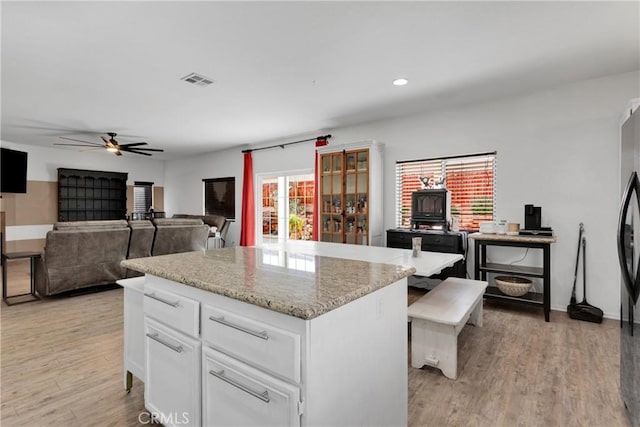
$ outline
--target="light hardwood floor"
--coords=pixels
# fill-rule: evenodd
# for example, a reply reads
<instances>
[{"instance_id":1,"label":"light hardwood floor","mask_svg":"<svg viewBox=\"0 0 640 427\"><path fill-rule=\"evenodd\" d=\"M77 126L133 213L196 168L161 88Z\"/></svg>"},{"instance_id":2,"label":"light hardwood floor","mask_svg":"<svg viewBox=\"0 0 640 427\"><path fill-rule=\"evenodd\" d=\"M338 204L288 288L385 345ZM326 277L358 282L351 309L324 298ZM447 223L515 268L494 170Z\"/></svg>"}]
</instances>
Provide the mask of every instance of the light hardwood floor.
<instances>
[{"instance_id":1,"label":"light hardwood floor","mask_svg":"<svg viewBox=\"0 0 640 427\"><path fill-rule=\"evenodd\" d=\"M409 426L629 426L619 395L619 345L618 322L610 320L601 325L571 320L562 312L552 312L550 324L544 322L541 310L525 310L485 302L484 324L482 328L466 326L459 337L458 380L452 381L433 368L414 369L409 366ZM125 393L122 382L123 291L119 289L68 298L55 298L9 307L1 305L1 426L138 426L148 420L144 414L143 385L137 379L130 394ZM20 275L16 267L16 276L10 276L10 283L17 285L29 275ZM411 288L409 303L425 292ZM25 290L12 287L9 293L19 293Z\"/></svg>"}]
</instances>

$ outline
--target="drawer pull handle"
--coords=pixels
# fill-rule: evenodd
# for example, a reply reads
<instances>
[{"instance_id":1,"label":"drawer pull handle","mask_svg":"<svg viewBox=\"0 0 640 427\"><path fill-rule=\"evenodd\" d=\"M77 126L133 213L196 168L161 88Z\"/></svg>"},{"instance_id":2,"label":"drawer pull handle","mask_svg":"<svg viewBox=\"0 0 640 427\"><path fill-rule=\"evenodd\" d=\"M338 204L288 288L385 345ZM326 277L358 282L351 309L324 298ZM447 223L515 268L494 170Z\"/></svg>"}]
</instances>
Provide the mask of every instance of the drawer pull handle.
<instances>
[{"instance_id":1,"label":"drawer pull handle","mask_svg":"<svg viewBox=\"0 0 640 427\"><path fill-rule=\"evenodd\" d=\"M213 321L224 325L233 328L264 340L268 340L268 332L264 331L257 332L247 328L232 323L224 319L224 317L220 317L218 318L213 316L209 316L209 319Z\"/></svg>"},{"instance_id":2,"label":"drawer pull handle","mask_svg":"<svg viewBox=\"0 0 640 427\"><path fill-rule=\"evenodd\" d=\"M175 308L179 306L179 301L172 302L157 296L155 294L145 293L143 294L148 297L156 300L163 303L171 306Z\"/></svg>"},{"instance_id":3,"label":"drawer pull handle","mask_svg":"<svg viewBox=\"0 0 640 427\"><path fill-rule=\"evenodd\" d=\"M159 338L158 333L152 333L154 334L147 333L146 336L169 348L174 351L180 354L183 350L182 346L175 346Z\"/></svg>"},{"instance_id":4,"label":"drawer pull handle","mask_svg":"<svg viewBox=\"0 0 640 427\"><path fill-rule=\"evenodd\" d=\"M247 393L269 404L270 400L269 395L267 390L261 393L252 390L248 387L233 380L225 375L225 371L223 370L216 372L210 369L208 373Z\"/></svg>"}]
</instances>

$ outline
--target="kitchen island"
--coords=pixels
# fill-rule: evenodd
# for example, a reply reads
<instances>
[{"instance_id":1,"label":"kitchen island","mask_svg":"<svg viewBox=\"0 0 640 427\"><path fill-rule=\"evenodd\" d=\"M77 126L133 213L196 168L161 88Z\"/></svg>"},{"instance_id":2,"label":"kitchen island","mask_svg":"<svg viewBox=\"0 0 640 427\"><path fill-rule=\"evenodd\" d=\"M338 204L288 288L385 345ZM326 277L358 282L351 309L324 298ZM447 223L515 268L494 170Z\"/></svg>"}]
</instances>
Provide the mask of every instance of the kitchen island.
<instances>
[{"instance_id":1,"label":"kitchen island","mask_svg":"<svg viewBox=\"0 0 640 427\"><path fill-rule=\"evenodd\" d=\"M407 277L416 271L413 267L304 254L275 249L235 247L122 261L124 267L145 273L141 293L145 347L142 377L145 383L145 406L164 425L407 425ZM125 317L125 328L135 328L133 316Z\"/></svg>"}]
</instances>

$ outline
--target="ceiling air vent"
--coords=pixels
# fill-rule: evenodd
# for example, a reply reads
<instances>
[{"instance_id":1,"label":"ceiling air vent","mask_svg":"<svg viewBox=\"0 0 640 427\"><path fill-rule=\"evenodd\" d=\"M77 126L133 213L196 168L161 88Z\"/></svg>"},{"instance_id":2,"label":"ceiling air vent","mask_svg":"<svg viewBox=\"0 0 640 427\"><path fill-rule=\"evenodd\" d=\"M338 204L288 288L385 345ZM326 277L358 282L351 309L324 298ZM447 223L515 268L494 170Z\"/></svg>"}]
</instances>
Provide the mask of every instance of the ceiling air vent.
<instances>
[{"instance_id":1,"label":"ceiling air vent","mask_svg":"<svg viewBox=\"0 0 640 427\"><path fill-rule=\"evenodd\" d=\"M183 80L189 83L194 84L198 86L207 86L213 83L213 79L211 79L202 75L195 73L191 73L181 78L181 80Z\"/></svg>"}]
</instances>

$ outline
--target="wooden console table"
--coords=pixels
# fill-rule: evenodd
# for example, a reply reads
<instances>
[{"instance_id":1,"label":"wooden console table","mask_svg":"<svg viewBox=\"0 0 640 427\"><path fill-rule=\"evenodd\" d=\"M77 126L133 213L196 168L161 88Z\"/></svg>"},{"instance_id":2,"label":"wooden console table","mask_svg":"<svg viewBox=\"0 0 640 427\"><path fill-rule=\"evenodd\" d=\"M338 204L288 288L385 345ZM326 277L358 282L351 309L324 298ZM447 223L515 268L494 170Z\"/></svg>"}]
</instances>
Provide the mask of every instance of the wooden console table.
<instances>
[{"instance_id":1,"label":"wooden console table","mask_svg":"<svg viewBox=\"0 0 640 427\"><path fill-rule=\"evenodd\" d=\"M552 236L525 236L519 235L515 236L477 233L473 233L468 236L474 240L474 278L478 280L487 281L487 273L504 273L543 279L543 293L529 292L522 296L516 297L503 294L497 287L489 286L485 292L485 298L505 300L523 304L542 306L544 310L545 321L549 322L550 306L550 277L551 265L550 248L551 244L556 242L556 238ZM543 263L542 267L521 266L495 263L488 263L486 250L490 246L517 247L539 249L543 250Z\"/></svg>"},{"instance_id":2,"label":"wooden console table","mask_svg":"<svg viewBox=\"0 0 640 427\"><path fill-rule=\"evenodd\" d=\"M2 289L4 302L8 305L12 305L39 300L40 298L36 295L34 271L35 263L36 259L41 256L41 252L11 252L7 253L2 253L1 259L2 265ZM7 294L7 260L24 259L29 257L30 261L30 292L22 294L12 295ZM26 296L30 296L30 298L17 301L12 301L13 299Z\"/></svg>"}]
</instances>

